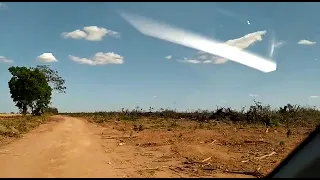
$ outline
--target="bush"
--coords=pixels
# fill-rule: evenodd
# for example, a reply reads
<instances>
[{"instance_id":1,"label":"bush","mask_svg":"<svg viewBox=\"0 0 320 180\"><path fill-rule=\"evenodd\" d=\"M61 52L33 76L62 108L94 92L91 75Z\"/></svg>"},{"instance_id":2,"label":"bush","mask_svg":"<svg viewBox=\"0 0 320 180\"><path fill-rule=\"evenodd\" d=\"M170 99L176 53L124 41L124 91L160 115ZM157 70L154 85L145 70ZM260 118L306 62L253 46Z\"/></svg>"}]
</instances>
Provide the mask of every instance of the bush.
<instances>
[{"instance_id":1,"label":"bush","mask_svg":"<svg viewBox=\"0 0 320 180\"><path fill-rule=\"evenodd\" d=\"M235 110L228 107L216 108L218 109L210 111L208 110L201 110L180 112L169 109L161 109L155 112L153 108L150 108L146 111L137 107L133 110L123 109L121 111L103 112L99 112L63 113L63 114L75 117L84 117L99 123L115 118L118 120L135 121L140 118L155 119L161 118L171 120L183 119L209 123L217 121L230 121L235 123L254 124L260 124L268 126L285 126L288 128L292 126L313 126L319 124L320 120L320 111L315 108L309 107L302 107L295 105L288 104L278 109L271 109L270 105L264 105L260 102L254 101L254 104L247 109L243 108L240 110ZM172 126L174 126L173 122Z\"/></svg>"},{"instance_id":2,"label":"bush","mask_svg":"<svg viewBox=\"0 0 320 180\"><path fill-rule=\"evenodd\" d=\"M54 107L49 107L45 109L45 113L54 114L59 114L58 109Z\"/></svg>"}]
</instances>

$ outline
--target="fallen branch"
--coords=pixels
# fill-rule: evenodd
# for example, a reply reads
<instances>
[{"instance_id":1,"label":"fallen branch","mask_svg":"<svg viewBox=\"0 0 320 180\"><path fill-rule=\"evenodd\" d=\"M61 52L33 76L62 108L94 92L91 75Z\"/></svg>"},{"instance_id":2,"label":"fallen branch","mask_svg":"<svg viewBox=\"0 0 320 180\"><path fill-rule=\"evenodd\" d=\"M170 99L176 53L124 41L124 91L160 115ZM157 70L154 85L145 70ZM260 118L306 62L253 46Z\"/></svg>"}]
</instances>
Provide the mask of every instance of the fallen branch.
<instances>
[{"instance_id":1,"label":"fallen branch","mask_svg":"<svg viewBox=\"0 0 320 180\"><path fill-rule=\"evenodd\" d=\"M272 155L276 154L276 152L272 152L272 153L259 157L257 157L254 159L259 160L264 159L264 158L272 156Z\"/></svg>"},{"instance_id":2,"label":"fallen branch","mask_svg":"<svg viewBox=\"0 0 320 180\"><path fill-rule=\"evenodd\" d=\"M202 163L210 160L212 157L210 157L205 159L202 161Z\"/></svg>"},{"instance_id":3,"label":"fallen branch","mask_svg":"<svg viewBox=\"0 0 320 180\"><path fill-rule=\"evenodd\" d=\"M249 162L251 160L242 160L244 161L240 161L243 163Z\"/></svg>"},{"instance_id":4,"label":"fallen branch","mask_svg":"<svg viewBox=\"0 0 320 180\"><path fill-rule=\"evenodd\" d=\"M159 170L159 167L154 167L156 168L147 168L144 170Z\"/></svg>"},{"instance_id":5,"label":"fallen branch","mask_svg":"<svg viewBox=\"0 0 320 180\"><path fill-rule=\"evenodd\" d=\"M210 143L212 144L217 141L215 140L214 140Z\"/></svg>"}]
</instances>

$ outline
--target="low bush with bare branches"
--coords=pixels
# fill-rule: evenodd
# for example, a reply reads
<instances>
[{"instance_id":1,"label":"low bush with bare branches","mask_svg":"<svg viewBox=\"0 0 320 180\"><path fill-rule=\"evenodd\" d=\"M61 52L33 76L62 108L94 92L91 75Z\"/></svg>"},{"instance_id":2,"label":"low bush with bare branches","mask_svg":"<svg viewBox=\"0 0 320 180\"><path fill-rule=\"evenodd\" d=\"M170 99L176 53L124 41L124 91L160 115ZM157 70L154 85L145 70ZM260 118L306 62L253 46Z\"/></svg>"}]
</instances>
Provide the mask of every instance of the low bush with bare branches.
<instances>
[{"instance_id":1,"label":"low bush with bare branches","mask_svg":"<svg viewBox=\"0 0 320 180\"><path fill-rule=\"evenodd\" d=\"M206 110L198 110L181 112L169 109L162 109L154 111L151 106L148 110L144 110L138 107L132 110L124 109L120 111L102 112L90 112L68 113L59 113L62 114L77 117L83 117L93 122L101 123L112 120L121 121L133 121L144 118L151 119L156 119L160 118L165 119L177 119L181 120L183 119L201 122L222 121L240 124L257 124L269 126L284 126L288 128L296 126L315 126L319 124L320 120L320 111L314 107L300 107L302 106L288 104L278 109L271 109L270 105L264 105L260 102L254 101L254 104L247 109L243 108L240 110L231 109L230 107L222 107L212 111Z\"/></svg>"}]
</instances>

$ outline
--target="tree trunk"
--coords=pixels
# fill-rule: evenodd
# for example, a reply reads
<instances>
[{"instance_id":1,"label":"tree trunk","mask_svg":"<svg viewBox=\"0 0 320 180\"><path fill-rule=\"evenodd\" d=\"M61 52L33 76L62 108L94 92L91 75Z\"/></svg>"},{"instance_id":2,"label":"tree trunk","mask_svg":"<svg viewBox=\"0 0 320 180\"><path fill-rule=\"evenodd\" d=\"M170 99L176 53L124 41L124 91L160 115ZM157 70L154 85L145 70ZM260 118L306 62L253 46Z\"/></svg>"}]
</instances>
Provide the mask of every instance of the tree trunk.
<instances>
[{"instance_id":1,"label":"tree trunk","mask_svg":"<svg viewBox=\"0 0 320 180\"><path fill-rule=\"evenodd\" d=\"M25 104L22 109L22 114L24 117L27 113L27 106Z\"/></svg>"},{"instance_id":2,"label":"tree trunk","mask_svg":"<svg viewBox=\"0 0 320 180\"><path fill-rule=\"evenodd\" d=\"M37 116L41 116L41 108L35 108L34 111L33 115Z\"/></svg>"}]
</instances>

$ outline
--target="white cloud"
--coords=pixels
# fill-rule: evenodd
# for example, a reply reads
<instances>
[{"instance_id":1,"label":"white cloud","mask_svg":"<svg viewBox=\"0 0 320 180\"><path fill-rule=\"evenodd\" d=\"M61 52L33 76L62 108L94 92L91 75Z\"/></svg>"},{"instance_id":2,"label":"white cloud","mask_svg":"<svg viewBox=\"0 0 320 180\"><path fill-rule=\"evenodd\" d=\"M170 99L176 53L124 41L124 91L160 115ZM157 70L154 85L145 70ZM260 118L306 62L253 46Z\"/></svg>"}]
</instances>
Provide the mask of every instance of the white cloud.
<instances>
[{"instance_id":1,"label":"white cloud","mask_svg":"<svg viewBox=\"0 0 320 180\"><path fill-rule=\"evenodd\" d=\"M208 55L204 54L203 54L199 56L198 59L205 60L209 59L208 58Z\"/></svg>"},{"instance_id":2,"label":"white cloud","mask_svg":"<svg viewBox=\"0 0 320 180\"><path fill-rule=\"evenodd\" d=\"M5 3L0 2L0 10L5 9L8 7Z\"/></svg>"},{"instance_id":3,"label":"white cloud","mask_svg":"<svg viewBox=\"0 0 320 180\"><path fill-rule=\"evenodd\" d=\"M215 64L223 64L227 62L229 60L225 58L216 58L218 59L214 59L213 62Z\"/></svg>"},{"instance_id":4,"label":"white cloud","mask_svg":"<svg viewBox=\"0 0 320 180\"><path fill-rule=\"evenodd\" d=\"M37 57L37 60L41 62L49 63L54 62L58 62L58 61L52 53L43 53L43 54Z\"/></svg>"},{"instance_id":5,"label":"white cloud","mask_svg":"<svg viewBox=\"0 0 320 180\"><path fill-rule=\"evenodd\" d=\"M69 38L78 39L82 39L87 37L87 34L85 32L78 29L78 30L73 31L71 32L67 32L69 33L63 32L62 34L64 38Z\"/></svg>"},{"instance_id":6,"label":"white cloud","mask_svg":"<svg viewBox=\"0 0 320 180\"><path fill-rule=\"evenodd\" d=\"M258 32L250 33L242 37L236 39L232 39L225 42L225 44L241 49L241 50L246 49L250 46L254 45L256 42L261 41L264 39L261 37L267 33L267 31L256 31ZM203 60L203 63L209 63L210 61L215 64L223 64L227 62L228 60L228 59L221 57L213 55L200 51L198 52L199 56L195 59L198 59ZM278 44L279 47L282 44Z\"/></svg>"},{"instance_id":7,"label":"white cloud","mask_svg":"<svg viewBox=\"0 0 320 180\"><path fill-rule=\"evenodd\" d=\"M266 34L266 31L256 31L258 32L251 33L239 38L226 41L225 44L241 49L245 49L252 45L256 42L259 41L263 41L262 36ZM196 64L203 63L207 64L211 63L216 64L223 64L227 62L229 60L226 58L221 57L213 55L212 55L208 53L200 51L198 51L198 56L193 60L189 60L186 58L183 60L177 60L180 62L187 62ZM278 46L282 44L277 44Z\"/></svg>"},{"instance_id":8,"label":"white cloud","mask_svg":"<svg viewBox=\"0 0 320 180\"><path fill-rule=\"evenodd\" d=\"M249 94L250 97L258 97L260 95L256 94Z\"/></svg>"},{"instance_id":9,"label":"white cloud","mask_svg":"<svg viewBox=\"0 0 320 180\"><path fill-rule=\"evenodd\" d=\"M120 33L115 31L109 30L108 29L107 35L117 38L120 38Z\"/></svg>"},{"instance_id":10,"label":"white cloud","mask_svg":"<svg viewBox=\"0 0 320 180\"><path fill-rule=\"evenodd\" d=\"M320 98L320 96L312 95L314 96L309 96L309 98L314 98L312 99L316 98Z\"/></svg>"},{"instance_id":11,"label":"white cloud","mask_svg":"<svg viewBox=\"0 0 320 180\"><path fill-rule=\"evenodd\" d=\"M172 57L173 56L169 55L165 57L167 59L171 59Z\"/></svg>"},{"instance_id":12,"label":"white cloud","mask_svg":"<svg viewBox=\"0 0 320 180\"><path fill-rule=\"evenodd\" d=\"M303 45L313 45L317 43L312 41L306 40L300 40L298 43L298 44Z\"/></svg>"},{"instance_id":13,"label":"white cloud","mask_svg":"<svg viewBox=\"0 0 320 180\"><path fill-rule=\"evenodd\" d=\"M259 31L252 33L250 33L244 36L239 38L226 41L225 44L241 49L241 50L246 49L250 46L255 44L256 42L261 41L263 40L262 36L266 34L268 32L264 30L265 31ZM215 64L223 64L227 62L229 60L225 58L218 58L216 59L215 60Z\"/></svg>"},{"instance_id":14,"label":"white cloud","mask_svg":"<svg viewBox=\"0 0 320 180\"><path fill-rule=\"evenodd\" d=\"M193 59L189 59L185 58L182 60L178 60L178 62L182 62L187 63L198 64L203 62L198 60Z\"/></svg>"},{"instance_id":15,"label":"white cloud","mask_svg":"<svg viewBox=\"0 0 320 180\"><path fill-rule=\"evenodd\" d=\"M256 42L258 41L262 41L263 40L262 36L266 34L268 32L264 30L265 31L259 31L252 33L250 33L244 36L239 38L226 41L225 44L236 47L240 49L245 49L252 45Z\"/></svg>"},{"instance_id":16,"label":"white cloud","mask_svg":"<svg viewBox=\"0 0 320 180\"><path fill-rule=\"evenodd\" d=\"M204 60L203 63L208 64L209 63L213 63L213 61L211 60Z\"/></svg>"},{"instance_id":17,"label":"white cloud","mask_svg":"<svg viewBox=\"0 0 320 180\"><path fill-rule=\"evenodd\" d=\"M65 38L81 39L85 39L89 41L101 41L103 37L107 35L115 37L120 37L120 34L117 32L100 27L94 26L87 26L83 28L83 30L78 29L74 31L70 32L63 32L61 35Z\"/></svg>"},{"instance_id":18,"label":"white cloud","mask_svg":"<svg viewBox=\"0 0 320 180\"><path fill-rule=\"evenodd\" d=\"M13 60L7 58L3 56L0 56L0 62L9 63L13 63Z\"/></svg>"},{"instance_id":19,"label":"white cloud","mask_svg":"<svg viewBox=\"0 0 320 180\"><path fill-rule=\"evenodd\" d=\"M70 55L69 54L69 58L73 61L77 62L81 64L86 64L94 66L97 65L114 64L123 64L124 62L123 57L119 55L112 52L105 53L101 52L99 52L95 54L96 55L90 58L82 58Z\"/></svg>"}]
</instances>

